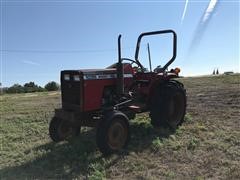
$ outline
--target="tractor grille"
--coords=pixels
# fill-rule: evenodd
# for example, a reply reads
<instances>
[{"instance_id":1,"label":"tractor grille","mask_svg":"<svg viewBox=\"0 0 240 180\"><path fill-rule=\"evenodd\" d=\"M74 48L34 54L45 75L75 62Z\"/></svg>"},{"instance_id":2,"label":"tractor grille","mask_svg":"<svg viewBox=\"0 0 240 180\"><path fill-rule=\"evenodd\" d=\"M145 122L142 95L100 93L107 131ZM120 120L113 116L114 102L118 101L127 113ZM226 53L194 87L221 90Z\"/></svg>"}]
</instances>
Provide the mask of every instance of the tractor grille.
<instances>
[{"instance_id":1,"label":"tractor grille","mask_svg":"<svg viewBox=\"0 0 240 180\"><path fill-rule=\"evenodd\" d=\"M83 79L81 73L78 72L80 71L62 71L61 74L61 87L62 101L62 105L63 109L70 110L80 111L82 106L82 89Z\"/></svg>"}]
</instances>

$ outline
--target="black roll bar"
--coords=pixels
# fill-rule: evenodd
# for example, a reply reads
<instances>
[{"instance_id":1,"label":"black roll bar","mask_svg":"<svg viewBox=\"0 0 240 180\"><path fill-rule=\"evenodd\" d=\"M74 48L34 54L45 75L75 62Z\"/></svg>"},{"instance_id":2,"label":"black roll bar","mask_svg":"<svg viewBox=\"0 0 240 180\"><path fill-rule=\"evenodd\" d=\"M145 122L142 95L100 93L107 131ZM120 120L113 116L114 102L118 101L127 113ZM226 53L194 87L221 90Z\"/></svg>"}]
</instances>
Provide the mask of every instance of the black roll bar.
<instances>
[{"instance_id":1,"label":"black roll bar","mask_svg":"<svg viewBox=\"0 0 240 180\"><path fill-rule=\"evenodd\" d=\"M137 41L135 54L135 58L136 62L139 62L137 63L141 64L138 59L140 46L141 41L142 37L147 36L154 35L165 34L169 33L173 34L173 55L171 59L164 65L162 69L163 71L175 60L177 52L177 33L176 35L175 31L169 29L169 30L154 31L150 32L141 33L138 38Z\"/></svg>"}]
</instances>

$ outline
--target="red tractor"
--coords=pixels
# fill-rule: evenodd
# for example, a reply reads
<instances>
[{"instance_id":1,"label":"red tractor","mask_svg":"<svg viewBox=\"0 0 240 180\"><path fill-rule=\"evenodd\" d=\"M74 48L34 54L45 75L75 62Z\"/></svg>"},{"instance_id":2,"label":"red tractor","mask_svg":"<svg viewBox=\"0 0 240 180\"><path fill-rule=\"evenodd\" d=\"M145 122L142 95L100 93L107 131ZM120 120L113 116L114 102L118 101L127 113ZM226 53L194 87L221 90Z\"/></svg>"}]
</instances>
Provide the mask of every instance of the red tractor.
<instances>
[{"instance_id":1,"label":"red tractor","mask_svg":"<svg viewBox=\"0 0 240 180\"><path fill-rule=\"evenodd\" d=\"M175 60L177 48L177 34L172 30L156 31L143 33L138 37L135 55L135 59L121 58L121 34L118 38L118 62L104 69L67 70L61 71L61 85L62 109L55 109L55 114L50 123L49 130L50 137L53 141L58 142L63 140L70 136L78 135L82 126L97 127L96 134L96 142L99 149L103 154L107 154L115 152L126 147L130 138L129 127L129 119L133 119L136 113L140 113L150 111L149 115L151 119L151 124L155 127L161 126L166 127L175 128L183 122L186 109L186 92L182 83L173 79L178 78L179 68L177 68L167 71L168 66ZM139 61L139 50L142 37L156 35L169 33L173 35L173 57L162 67L158 66L154 71L147 71ZM151 60L149 57L150 68L151 70Z\"/></svg>"}]
</instances>

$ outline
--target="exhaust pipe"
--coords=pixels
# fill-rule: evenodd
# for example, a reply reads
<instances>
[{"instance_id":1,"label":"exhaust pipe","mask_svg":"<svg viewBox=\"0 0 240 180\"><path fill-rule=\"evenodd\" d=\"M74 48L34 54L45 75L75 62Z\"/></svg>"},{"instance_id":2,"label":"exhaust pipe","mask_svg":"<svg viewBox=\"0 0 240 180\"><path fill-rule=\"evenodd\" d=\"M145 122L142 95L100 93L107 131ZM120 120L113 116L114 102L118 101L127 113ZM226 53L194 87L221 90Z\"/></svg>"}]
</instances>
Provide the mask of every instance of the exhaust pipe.
<instances>
[{"instance_id":1,"label":"exhaust pipe","mask_svg":"<svg viewBox=\"0 0 240 180\"><path fill-rule=\"evenodd\" d=\"M122 96L120 95L124 94L124 85L123 70L123 66L121 56L121 33L118 37L118 56L117 71L117 91L119 96Z\"/></svg>"}]
</instances>

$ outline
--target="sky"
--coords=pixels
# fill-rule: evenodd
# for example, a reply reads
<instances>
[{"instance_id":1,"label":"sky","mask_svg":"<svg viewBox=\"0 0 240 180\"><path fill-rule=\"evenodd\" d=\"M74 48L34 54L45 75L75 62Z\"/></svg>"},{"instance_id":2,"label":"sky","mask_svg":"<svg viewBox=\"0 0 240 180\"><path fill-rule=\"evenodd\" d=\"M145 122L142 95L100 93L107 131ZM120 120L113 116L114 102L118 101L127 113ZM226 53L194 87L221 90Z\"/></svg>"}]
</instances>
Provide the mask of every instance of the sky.
<instances>
[{"instance_id":1,"label":"sky","mask_svg":"<svg viewBox=\"0 0 240 180\"><path fill-rule=\"evenodd\" d=\"M178 34L178 45L177 58L169 68L180 67L182 76L191 76L211 74L217 67L221 74L225 71L240 72L239 51L239 0L199 0L125 1L83 1L71 0L67 1L61 0L30 0L32 1L0 0L1 19L0 38L1 44L0 53L0 81L5 88L16 83L23 84L32 80L39 85L43 86L50 81L55 81L59 82L61 70L71 69L100 68L104 68L116 62L117 60L117 36L122 33L122 57L134 58L136 40L140 33L144 32L168 29L173 29ZM147 43L150 44L153 68L159 65L163 65L171 58L172 48L172 35L163 35L161 36L153 36L143 39L140 51L140 60L145 67L149 68L147 56Z\"/></svg>"}]
</instances>

